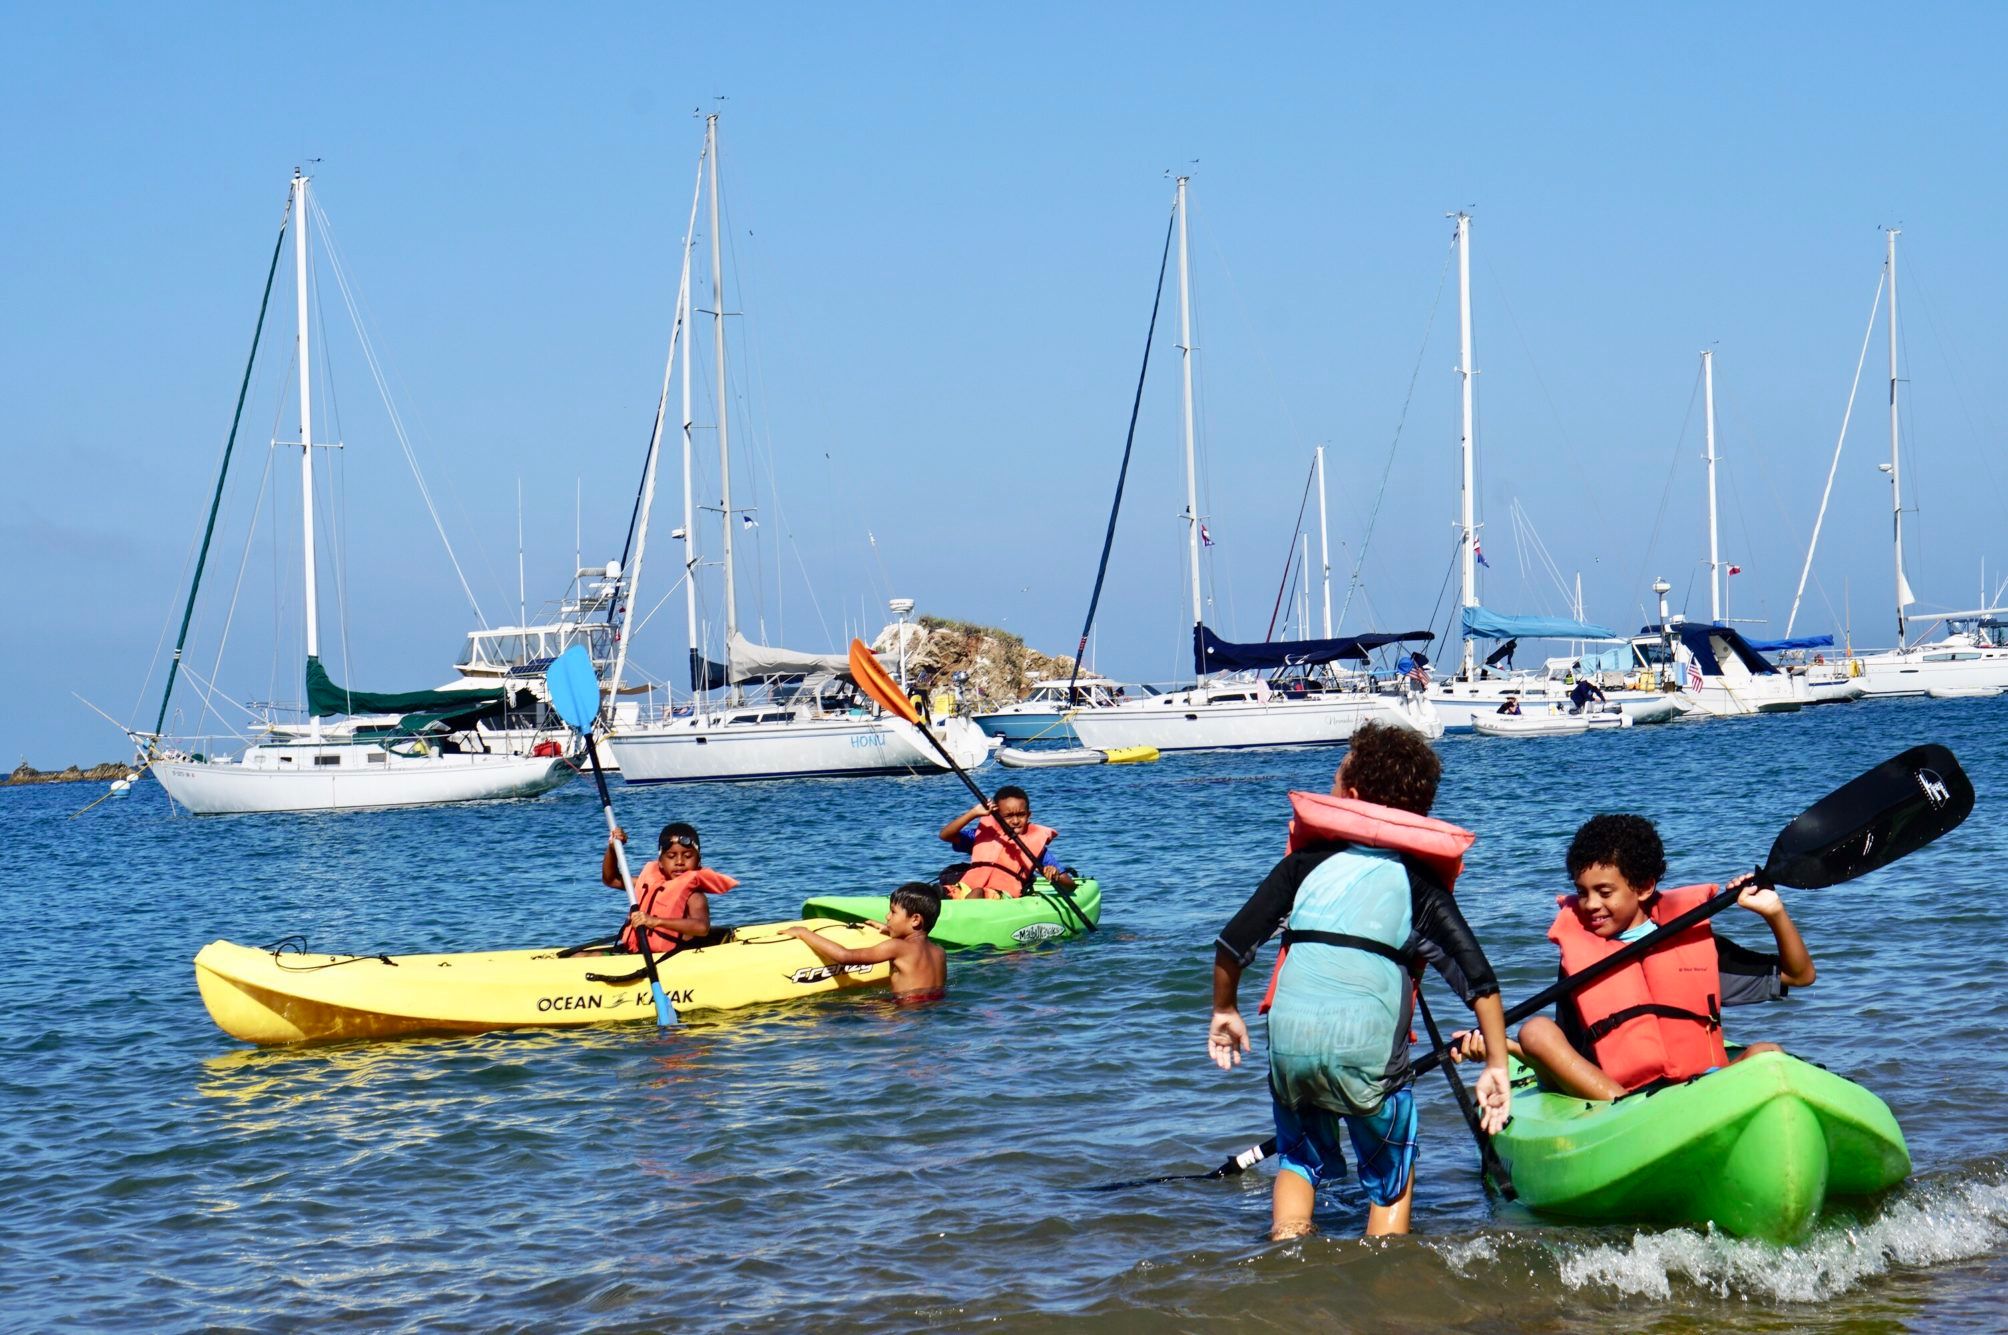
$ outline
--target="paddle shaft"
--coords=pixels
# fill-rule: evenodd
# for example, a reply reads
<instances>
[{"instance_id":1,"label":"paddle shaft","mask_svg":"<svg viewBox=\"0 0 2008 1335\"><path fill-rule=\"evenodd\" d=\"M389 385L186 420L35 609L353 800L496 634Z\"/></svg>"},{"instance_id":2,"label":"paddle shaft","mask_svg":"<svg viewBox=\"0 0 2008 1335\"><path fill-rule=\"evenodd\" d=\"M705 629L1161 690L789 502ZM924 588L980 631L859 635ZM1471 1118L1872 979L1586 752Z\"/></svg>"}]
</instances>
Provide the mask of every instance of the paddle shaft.
<instances>
[{"instance_id":1,"label":"paddle shaft","mask_svg":"<svg viewBox=\"0 0 2008 1335\"><path fill-rule=\"evenodd\" d=\"M1418 978L1414 991L1416 1005L1432 1044L1432 1056L1437 1064L1442 1066L1458 1106L1476 1142L1484 1174L1507 1200L1517 1197L1508 1169L1498 1157L1490 1136L1483 1130L1475 1102L1453 1064L1442 1061L1446 1051L1442 1037L1422 992Z\"/></svg>"},{"instance_id":2,"label":"paddle shaft","mask_svg":"<svg viewBox=\"0 0 2008 1335\"><path fill-rule=\"evenodd\" d=\"M586 747L623 885L629 899L631 912L639 912L639 902L622 842L611 837L618 827L612 806L609 788L597 754L593 727L585 730ZM647 929L636 923L634 935L656 1005L659 1024L665 1026L675 1021L675 1014L660 980L656 960L647 940Z\"/></svg>"}]
</instances>

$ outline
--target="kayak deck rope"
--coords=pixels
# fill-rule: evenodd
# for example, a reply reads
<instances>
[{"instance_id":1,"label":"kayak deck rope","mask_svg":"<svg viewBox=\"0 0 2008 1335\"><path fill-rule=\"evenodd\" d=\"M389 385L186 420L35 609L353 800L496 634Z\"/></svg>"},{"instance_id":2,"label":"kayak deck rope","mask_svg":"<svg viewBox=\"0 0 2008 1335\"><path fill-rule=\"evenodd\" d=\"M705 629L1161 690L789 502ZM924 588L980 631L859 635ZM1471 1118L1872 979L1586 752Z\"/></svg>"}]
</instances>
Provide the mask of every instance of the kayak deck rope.
<instances>
[{"instance_id":1,"label":"kayak deck rope","mask_svg":"<svg viewBox=\"0 0 2008 1335\"><path fill-rule=\"evenodd\" d=\"M270 953L276 966L289 971L312 972L362 962L377 962L394 967L399 967L398 961L385 954L344 956L332 957L317 964L290 964L285 961L285 955L308 955L306 936L293 933L262 949Z\"/></svg>"}]
</instances>

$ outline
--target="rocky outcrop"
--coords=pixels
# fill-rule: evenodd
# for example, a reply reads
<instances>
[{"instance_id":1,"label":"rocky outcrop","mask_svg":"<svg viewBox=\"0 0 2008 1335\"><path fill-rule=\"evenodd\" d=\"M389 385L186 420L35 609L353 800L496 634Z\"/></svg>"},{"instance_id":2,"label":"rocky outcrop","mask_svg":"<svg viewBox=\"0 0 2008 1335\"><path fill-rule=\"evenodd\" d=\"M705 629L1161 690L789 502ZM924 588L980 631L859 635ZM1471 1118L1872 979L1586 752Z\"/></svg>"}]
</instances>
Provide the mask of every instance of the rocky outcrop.
<instances>
[{"instance_id":1,"label":"rocky outcrop","mask_svg":"<svg viewBox=\"0 0 2008 1335\"><path fill-rule=\"evenodd\" d=\"M1073 670L1074 660L1066 656L1050 656L1028 648L1020 637L996 628L927 615L912 623L888 625L875 639L871 648L888 662L897 663L904 635L908 679L922 689L949 688L959 684L963 708L992 708L1021 700L1038 680L1066 677Z\"/></svg>"},{"instance_id":2,"label":"rocky outcrop","mask_svg":"<svg viewBox=\"0 0 2008 1335\"><path fill-rule=\"evenodd\" d=\"M60 771L47 772L34 769L24 759L9 776L0 782L6 784L24 784L90 781L97 782L109 782L132 773L130 765L120 763L104 763L85 768L72 765Z\"/></svg>"}]
</instances>

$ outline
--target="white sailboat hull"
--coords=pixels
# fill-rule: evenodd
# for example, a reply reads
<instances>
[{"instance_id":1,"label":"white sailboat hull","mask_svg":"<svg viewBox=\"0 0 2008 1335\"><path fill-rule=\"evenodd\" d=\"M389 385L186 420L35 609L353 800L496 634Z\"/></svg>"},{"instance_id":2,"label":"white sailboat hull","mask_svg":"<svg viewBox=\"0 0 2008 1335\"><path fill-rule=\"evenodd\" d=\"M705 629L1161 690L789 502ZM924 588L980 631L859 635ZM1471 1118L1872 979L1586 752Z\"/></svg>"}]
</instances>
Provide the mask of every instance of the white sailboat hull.
<instances>
[{"instance_id":1,"label":"white sailboat hull","mask_svg":"<svg viewBox=\"0 0 2008 1335\"><path fill-rule=\"evenodd\" d=\"M1805 679L1780 672L1775 674L1746 675L1737 680L1716 676L1705 677L1700 692L1681 690L1679 697L1691 706L1691 712L1717 717L1732 717L1766 713L1794 712L1814 702Z\"/></svg>"},{"instance_id":2,"label":"white sailboat hull","mask_svg":"<svg viewBox=\"0 0 2008 1335\"><path fill-rule=\"evenodd\" d=\"M1163 751L1219 750L1344 744L1360 724L1370 721L1399 724L1433 738L1442 735L1443 722L1426 701L1361 693L1305 698L1273 696L1266 700L1209 701L1204 691L1192 691L1109 707L1080 709L1073 716L1074 729L1084 745L1102 751L1143 745Z\"/></svg>"},{"instance_id":3,"label":"white sailboat hull","mask_svg":"<svg viewBox=\"0 0 2008 1335\"><path fill-rule=\"evenodd\" d=\"M157 760L151 768L171 798L193 814L232 814L383 809L536 796L564 784L575 774L566 758L439 754L408 756L387 755L384 761L371 763L366 757L377 748L356 745L319 748L304 746L253 748L242 757L225 761ZM315 765L315 753L338 755L343 764Z\"/></svg>"},{"instance_id":4,"label":"white sailboat hull","mask_svg":"<svg viewBox=\"0 0 2008 1335\"><path fill-rule=\"evenodd\" d=\"M1955 648L1929 645L1914 649L1871 655L1854 660L1862 667L1858 680L1868 696L1917 696L1948 689L1965 691L2008 688L2008 648L1981 646Z\"/></svg>"},{"instance_id":5,"label":"white sailboat hull","mask_svg":"<svg viewBox=\"0 0 2008 1335\"><path fill-rule=\"evenodd\" d=\"M1570 702L1567 689L1552 689L1544 682L1481 681L1473 683L1449 682L1431 686L1428 698L1442 720L1445 731L1474 731L1478 718L1496 716L1499 706L1510 698L1517 698L1529 714L1556 708L1568 709ZM1617 706L1633 725L1671 721L1685 712L1681 703L1672 693L1625 690L1606 691L1607 704Z\"/></svg>"},{"instance_id":6,"label":"white sailboat hull","mask_svg":"<svg viewBox=\"0 0 2008 1335\"><path fill-rule=\"evenodd\" d=\"M631 784L753 780L804 777L835 777L946 772L940 756L914 726L893 718L797 718L784 721L733 723L714 715L670 720L621 731L608 739L625 781ZM965 769L980 765L989 753L989 740L967 719L952 718L934 729L949 751Z\"/></svg>"}]
</instances>

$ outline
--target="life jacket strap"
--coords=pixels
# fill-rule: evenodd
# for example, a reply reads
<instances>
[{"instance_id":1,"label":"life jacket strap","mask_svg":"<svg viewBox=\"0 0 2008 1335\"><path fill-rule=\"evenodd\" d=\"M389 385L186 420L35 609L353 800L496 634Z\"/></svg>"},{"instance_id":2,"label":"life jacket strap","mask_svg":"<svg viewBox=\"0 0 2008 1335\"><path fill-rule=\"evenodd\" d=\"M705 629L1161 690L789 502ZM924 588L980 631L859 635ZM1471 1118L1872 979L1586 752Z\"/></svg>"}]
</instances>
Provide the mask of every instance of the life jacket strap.
<instances>
[{"instance_id":1,"label":"life jacket strap","mask_svg":"<svg viewBox=\"0 0 2008 1335\"><path fill-rule=\"evenodd\" d=\"M1646 1016L1689 1021L1700 1024L1708 1031L1721 1030L1720 1004L1713 994L1709 998L1709 1012L1701 1013L1660 1003L1645 1003L1614 1012L1586 1029L1589 1042L1596 1043L1631 1020Z\"/></svg>"},{"instance_id":2,"label":"life jacket strap","mask_svg":"<svg viewBox=\"0 0 2008 1335\"><path fill-rule=\"evenodd\" d=\"M1362 950L1394 962L1406 972L1413 972L1420 961L1415 955L1397 949L1379 940L1348 934L1306 929L1286 929L1282 937L1282 945L1285 950L1298 943L1308 943Z\"/></svg>"}]
</instances>

